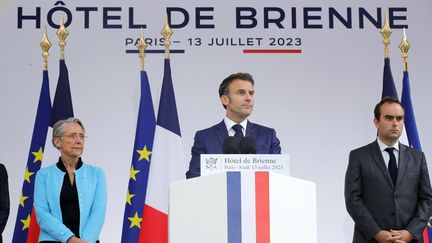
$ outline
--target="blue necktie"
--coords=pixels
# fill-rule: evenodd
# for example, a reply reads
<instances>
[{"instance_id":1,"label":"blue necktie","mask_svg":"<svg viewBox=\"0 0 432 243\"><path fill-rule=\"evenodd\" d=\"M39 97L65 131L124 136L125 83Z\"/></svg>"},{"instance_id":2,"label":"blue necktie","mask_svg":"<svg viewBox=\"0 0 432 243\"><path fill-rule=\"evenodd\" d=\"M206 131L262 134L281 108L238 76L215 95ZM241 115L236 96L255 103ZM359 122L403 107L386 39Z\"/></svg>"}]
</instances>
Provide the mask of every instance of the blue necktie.
<instances>
[{"instance_id":1,"label":"blue necktie","mask_svg":"<svg viewBox=\"0 0 432 243\"><path fill-rule=\"evenodd\" d=\"M397 172L398 172L396 160L395 156L393 151L394 151L395 148L391 147L389 147L385 149L389 154L390 159L388 165L388 170L389 172L394 186L396 186Z\"/></svg>"},{"instance_id":2,"label":"blue necktie","mask_svg":"<svg viewBox=\"0 0 432 243\"><path fill-rule=\"evenodd\" d=\"M232 128L235 132L234 137L238 138L240 139L244 137L242 130L242 126L238 124L237 124L233 126L232 127Z\"/></svg>"}]
</instances>

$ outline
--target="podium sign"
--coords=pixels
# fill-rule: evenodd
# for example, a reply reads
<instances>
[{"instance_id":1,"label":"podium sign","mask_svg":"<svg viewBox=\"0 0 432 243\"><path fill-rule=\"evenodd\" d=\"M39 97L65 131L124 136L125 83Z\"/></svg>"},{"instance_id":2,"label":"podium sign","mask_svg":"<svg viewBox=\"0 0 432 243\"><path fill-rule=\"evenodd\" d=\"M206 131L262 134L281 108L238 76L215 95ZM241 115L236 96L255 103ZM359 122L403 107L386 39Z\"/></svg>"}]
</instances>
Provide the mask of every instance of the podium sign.
<instances>
[{"instance_id":1,"label":"podium sign","mask_svg":"<svg viewBox=\"0 0 432 243\"><path fill-rule=\"evenodd\" d=\"M218 173L226 171L267 171L276 172L282 174L289 175L289 154L201 154L200 163L201 161L201 176L204 176Z\"/></svg>"},{"instance_id":2,"label":"podium sign","mask_svg":"<svg viewBox=\"0 0 432 243\"><path fill-rule=\"evenodd\" d=\"M271 172L225 172L217 174L180 181L171 183L170 190L169 229L169 243L175 243L299 243L317 243L316 196L316 187L315 183Z\"/></svg>"}]
</instances>

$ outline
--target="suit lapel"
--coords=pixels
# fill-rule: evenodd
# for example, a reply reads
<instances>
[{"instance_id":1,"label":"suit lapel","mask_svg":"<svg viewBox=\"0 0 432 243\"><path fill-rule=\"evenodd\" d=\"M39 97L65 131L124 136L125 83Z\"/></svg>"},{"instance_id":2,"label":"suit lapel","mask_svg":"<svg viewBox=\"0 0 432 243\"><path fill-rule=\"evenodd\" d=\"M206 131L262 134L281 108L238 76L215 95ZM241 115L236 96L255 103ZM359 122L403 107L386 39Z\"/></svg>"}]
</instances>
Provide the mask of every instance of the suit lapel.
<instances>
[{"instance_id":1,"label":"suit lapel","mask_svg":"<svg viewBox=\"0 0 432 243\"><path fill-rule=\"evenodd\" d=\"M226 137L228 137L228 132L224 121L222 120L223 121L216 125L215 133L215 137L216 136L221 148L222 148L223 143Z\"/></svg>"},{"instance_id":2,"label":"suit lapel","mask_svg":"<svg viewBox=\"0 0 432 243\"><path fill-rule=\"evenodd\" d=\"M246 132L246 136L251 137L251 138L256 139L256 126L255 124L250 122L251 121L248 121L247 126Z\"/></svg>"},{"instance_id":3,"label":"suit lapel","mask_svg":"<svg viewBox=\"0 0 432 243\"><path fill-rule=\"evenodd\" d=\"M399 157L398 170L398 174L397 178L396 187L400 182L403 176L406 169L407 163L409 162L407 157L406 154L406 147L400 143L399 144Z\"/></svg>"},{"instance_id":4,"label":"suit lapel","mask_svg":"<svg viewBox=\"0 0 432 243\"><path fill-rule=\"evenodd\" d=\"M371 154L380 171L381 171L389 185L394 189L394 186L389 173L385 162L382 156L382 153L380 149L377 141L376 140L373 144L372 142L371 150Z\"/></svg>"}]
</instances>

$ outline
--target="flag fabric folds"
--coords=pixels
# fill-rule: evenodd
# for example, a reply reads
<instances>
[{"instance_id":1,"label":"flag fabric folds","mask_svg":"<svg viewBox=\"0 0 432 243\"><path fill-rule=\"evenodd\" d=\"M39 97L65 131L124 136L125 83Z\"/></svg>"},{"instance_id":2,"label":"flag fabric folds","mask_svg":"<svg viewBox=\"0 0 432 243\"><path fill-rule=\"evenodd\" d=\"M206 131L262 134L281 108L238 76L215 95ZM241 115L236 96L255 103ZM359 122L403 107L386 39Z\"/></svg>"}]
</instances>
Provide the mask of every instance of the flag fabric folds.
<instances>
[{"instance_id":1,"label":"flag fabric folds","mask_svg":"<svg viewBox=\"0 0 432 243\"><path fill-rule=\"evenodd\" d=\"M408 71L404 71L403 76L403 85L401 98L401 102L403 105L405 109L405 115L404 120L405 128L408 139L409 145L414 148L421 150L421 146L415 119L414 111L411 99L410 86Z\"/></svg>"},{"instance_id":2,"label":"flag fabric folds","mask_svg":"<svg viewBox=\"0 0 432 243\"><path fill-rule=\"evenodd\" d=\"M396 88L392 74L391 69L390 63L390 59L389 57L385 57L384 60L383 80L382 98L387 97L392 97L396 99L398 99L398 96Z\"/></svg>"},{"instance_id":3,"label":"flag fabric folds","mask_svg":"<svg viewBox=\"0 0 432 243\"><path fill-rule=\"evenodd\" d=\"M418 150L422 150L421 147L419 136L417 128L416 123L411 97L410 84L408 71L403 71L403 84L402 89L401 102L405 109L405 115L404 120L405 130L408 141L408 145ZM424 242L427 243L431 243L432 229L427 225L423 232Z\"/></svg>"},{"instance_id":4,"label":"flag fabric folds","mask_svg":"<svg viewBox=\"0 0 432 243\"><path fill-rule=\"evenodd\" d=\"M418 132L412 102L411 97L409 76L408 71L403 71L403 81L402 88L401 103L404 107L405 111L404 123L405 127L404 131L401 136L400 140L407 141L410 146L416 149L421 150L421 146ZM384 61L383 83L382 98L387 97L392 97L398 100L398 97L390 66L390 60L387 56ZM426 226L423 233L424 243L432 243L432 227Z\"/></svg>"},{"instance_id":5,"label":"flag fabric folds","mask_svg":"<svg viewBox=\"0 0 432 243\"><path fill-rule=\"evenodd\" d=\"M33 197L36 174L39 169L40 169L43 157L48 128L51 122L51 103L49 89L49 84L48 71L44 70L43 73L43 78L33 132L24 177L21 195L19 201L19 205L12 242L15 243L33 243L37 242L39 234L39 228L37 224L33 208Z\"/></svg>"},{"instance_id":6,"label":"flag fabric folds","mask_svg":"<svg viewBox=\"0 0 432 243\"><path fill-rule=\"evenodd\" d=\"M157 119L151 164L150 169L147 192L142 221L142 226L138 243L168 243L168 208L169 186L170 182L177 180L184 179L183 152L180 129L171 74L170 60L165 58L164 69L164 74Z\"/></svg>"},{"instance_id":7,"label":"flag fabric folds","mask_svg":"<svg viewBox=\"0 0 432 243\"><path fill-rule=\"evenodd\" d=\"M51 126L60 119L65 119L73 116L73 111L71 95L67 68L63 58L60 62L59 80L57 84L53 106L51 106L51 102L49 90L49 84L48 71L43 71L43 80L36 119L31 142L30 151L25 172L22 193L20 199L16 223L12 243L37 243L40 231L33 208L34 181L36 177L36 173L41 167L42 160L49 126Z\"/></svg>"},{"instance_id":8,"label":"flag fabric folds","mask_svg":"<svg viewBox=\"0 0 432 243\"><path fill-rule=\"evenodd\" d=\"M59 60L59 76L53 103L52 117L52 121L51 126L55 124L58 120L66 119L74 116L72 102L70 87L68 74L68 70L65 63L64 59Z\"/></svg>"},{"instance_id":9,"label":"flag fabric folds","mask_svg":"<svg viewBox=\"0 0 432 243\"><path fill-rule=\"evenodd\" d=\"M145 71L141 71L141 93L136 130L134 146L130 171L130 175L123 222L122 236L121 243L133 243L138 241L141 229L142 229L141 224L143 211L147 188L148 175L153 147L153 142L156 123L150 87L147 74Z\"/></svg>"}]
</instances>

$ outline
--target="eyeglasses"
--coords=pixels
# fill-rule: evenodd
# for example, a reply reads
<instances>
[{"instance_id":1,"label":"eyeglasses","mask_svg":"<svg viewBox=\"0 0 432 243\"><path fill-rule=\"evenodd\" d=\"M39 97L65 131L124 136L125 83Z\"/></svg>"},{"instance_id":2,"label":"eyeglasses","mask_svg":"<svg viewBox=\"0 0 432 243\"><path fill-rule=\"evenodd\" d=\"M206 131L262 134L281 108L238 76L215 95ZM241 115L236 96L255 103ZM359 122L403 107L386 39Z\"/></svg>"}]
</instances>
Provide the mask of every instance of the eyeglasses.
<instances>
[{"instance_id":1,"label":"eyeglasses","mask_svg":"<svg viewBox=\"0 0 432 243\"><path fill-rule=\"evenodd\" d=\"M68 140L72 141L76 141L78 138L83 141L88 137L83 134L74 133L70 134L66 134L60 137L63 137Z\"/></svg>"}]
</instances>

